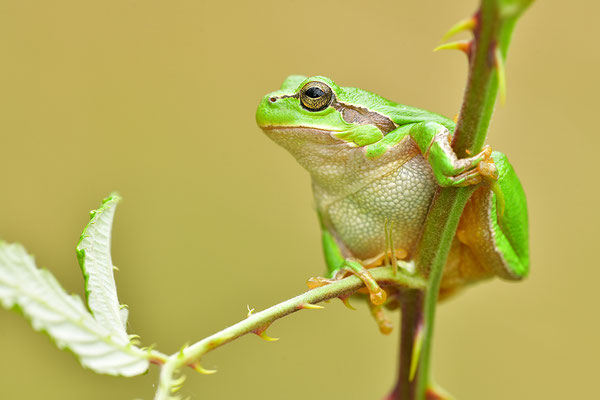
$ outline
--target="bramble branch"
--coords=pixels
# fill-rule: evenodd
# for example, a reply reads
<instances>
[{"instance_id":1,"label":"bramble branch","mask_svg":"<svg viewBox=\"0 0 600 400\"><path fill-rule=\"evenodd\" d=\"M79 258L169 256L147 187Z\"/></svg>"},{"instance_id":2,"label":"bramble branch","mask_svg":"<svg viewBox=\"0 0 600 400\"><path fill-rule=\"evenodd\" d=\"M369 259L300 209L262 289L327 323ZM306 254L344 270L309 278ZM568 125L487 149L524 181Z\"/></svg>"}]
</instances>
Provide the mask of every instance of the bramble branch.
<instances>
[{"instance_id":1,"label":"bramble branch","mask_svg":"<svg viewBox=\"0 0 600 400\"><path fill-rule=\"evenodd\" d=\"M201 373L214 373L201 368L199 360L203 355L248 333L254 333L266 340L278 340L266 336L266 329L276 320L299 310L321 308L317 303L334 298L345 298L364 286L363 282L357 276L351 276L341 280L316 288L257 313L250 313L246 319L237 323L194 344L183 348L178 352L165 359L161 371L158 389L155 396L155 400L173 399L172 394L182 382L182 378L175 379L174 375L183 367L188 366ZM390 267L380 267L369 270L373 277L382 287L391 287L423 290L427 282L416 276L411 276L399 271L395 274Z\"/></svg>"}]
</instances>

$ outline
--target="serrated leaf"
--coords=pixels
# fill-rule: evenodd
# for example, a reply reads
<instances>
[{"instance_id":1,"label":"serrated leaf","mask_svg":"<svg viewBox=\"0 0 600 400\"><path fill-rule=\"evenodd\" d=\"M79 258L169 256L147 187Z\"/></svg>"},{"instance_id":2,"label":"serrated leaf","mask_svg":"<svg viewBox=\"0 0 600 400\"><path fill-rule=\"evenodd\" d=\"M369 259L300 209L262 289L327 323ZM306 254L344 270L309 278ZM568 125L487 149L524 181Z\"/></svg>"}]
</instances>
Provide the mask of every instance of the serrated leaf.
<instances>
[{"instance_id":1,"label":"serrated leaf","mask_svg":"<svg viewBox=\"0 0 600 400\"><path fill-rule=\"evenodd\" d=\"M112 263L110 243L113 219L116 207L120 199L119 195L113 194L105 199L99 209L91 212L91 217L82 234L76 249L79 262L85 281L85 288L88 308L99 323L123 339L127 339L126 324L127 311L119 304L114 276L114 267Z\"/></svg>"},{"instance_id":2,"label":"serrated leaf","mask_svg":"<svg viewBox=\"0 0 600 400\"><path fill-rule=\"evenodd\" d=\"M123 338L98 322L88 311L79 296L68 294L60 285L49 271L37 268L33 259L21 245L0 242L0 301L5 308L20 310L31 322L34 330L45 331L53 339L59 348L68 348L78 357L82 365L100 373L115 375L134 376L145 372L149 367L148 353L130 344L129 339Z\"/></svg>"}]
</instances>

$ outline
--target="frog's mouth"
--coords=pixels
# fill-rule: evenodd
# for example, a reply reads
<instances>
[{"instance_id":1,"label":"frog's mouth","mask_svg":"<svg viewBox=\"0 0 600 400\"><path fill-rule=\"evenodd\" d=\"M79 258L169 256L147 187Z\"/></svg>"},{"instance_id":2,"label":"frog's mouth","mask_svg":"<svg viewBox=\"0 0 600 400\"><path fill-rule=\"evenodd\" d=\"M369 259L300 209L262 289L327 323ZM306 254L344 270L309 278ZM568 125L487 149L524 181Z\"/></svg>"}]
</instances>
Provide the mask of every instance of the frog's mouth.
<instances>
[{"instance_id":1,"label":"frog's mouth","mask_svg":"<svg viewBox=\"0 0 600 400\"><path fill-rule=\"evenodd\" d=\"M264 132L271 131L294 132L308 133L313 134L328 134L333 133L340 132L340 130L325 129L306 126L296 126L274 125L265 125L260 127Z\"/></svg>"},{"instance_id":2,"label":"frog's mouth","mask_svg":"<svg viewBox=\"0 0 600 400\"><path fill-rule=\"evenodd\" d=\"M306 126L265 125L260 127L265 133L269 137L274 141L283 145L287 142L296 141L299 143L311 142L316 144L325 145L338 145L345 142L344 140L337 138L334 134L341 132L341 130L337 130L318 128Z\"/></svg>"}]
</instances>

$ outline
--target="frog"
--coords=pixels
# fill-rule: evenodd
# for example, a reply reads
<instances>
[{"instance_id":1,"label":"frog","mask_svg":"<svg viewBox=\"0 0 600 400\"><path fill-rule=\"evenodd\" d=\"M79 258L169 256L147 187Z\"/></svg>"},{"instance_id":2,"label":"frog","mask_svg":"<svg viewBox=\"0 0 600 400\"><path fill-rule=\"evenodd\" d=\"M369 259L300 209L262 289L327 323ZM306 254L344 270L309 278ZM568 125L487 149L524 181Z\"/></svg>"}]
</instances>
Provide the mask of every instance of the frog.
<instances>
[{"instance_id":1,"label":"frog","mask_svg":"<svg viewBox=\"0 0 600 400\"><path fill-rule=\"evenodd\" d=\"M454 120L429 111L396 103L368 91L352 87L341 87L328 77L292 75L285 79L279 90L266 94L261 100L256 112L256 123L270 139L287 150L310 175L315 204L321 231L321 240L328 273L316 286L353 274L362 279L370 294L371 302L376 305L385 303L386 294L368 272L370 268L387 265L404 268L406 273L417 273L414 262L419 240L431 205L439 188L476 186L463 211L447 259L440 287L440 298L444 298L473 283L496 276L508 280L519 280L527 276L529 271L529 243L527 202L523 188L512 166L505 155L485 145L478 154L467 154L459 158L452 148L452 138L457 125Z\"/></svg>"}]
</instances>

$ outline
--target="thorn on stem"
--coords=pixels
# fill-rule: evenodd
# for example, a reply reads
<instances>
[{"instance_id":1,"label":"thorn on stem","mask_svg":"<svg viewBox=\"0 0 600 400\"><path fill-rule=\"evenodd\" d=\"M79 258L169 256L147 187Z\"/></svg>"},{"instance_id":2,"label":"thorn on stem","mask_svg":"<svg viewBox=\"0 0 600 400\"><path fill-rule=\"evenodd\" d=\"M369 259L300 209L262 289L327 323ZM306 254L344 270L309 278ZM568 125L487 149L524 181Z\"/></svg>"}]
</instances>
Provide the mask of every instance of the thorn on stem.
<instances>
[{"instance_id":1,"label":"thorn on stem","mask_svg":"<svg viewBox=\"0 0 600 400\"><path fill-rule=\"evenodd\" d=\"M179 349L178 356L179 358L183 358L184 357L184 353L185 349L189 346L189 342L187 342Z\"/></svg>"},{"instance_id":2,"label":"thorn on stem","mask_svg":"<svg viewBox=\"0 0 600 400\"><path fill-rule=\"evenodd\" d=\"M409 377L409 381L413 381L416 373L419 362L423 341L424 335L424 326L422 322L419 325L415 335L412 353L410 367Z\"/></svg>"},{"instance_id":3,"label":"thorn on stem","mask_svg":"<svg viewBox=\"0 0 600 400\"><path fill-rule=\"evenodd\" d=\"M247 318L251 316L255 310L254 308L250 309L249 305L247 305L247 311L248 309Z\"/></svg>"},{"instance_id":4,"label":"thorn on stem","mask_svg":"<svg viewBox=\"0 0 600 400\"><path fill-rule=\"evenodd\" d=\"M255 330L253 332L264 340L269 341L277 341L280 339L278 338L274 338L267 335L266 332L267 328L271 325L269 324L266 325Z\"/></svg>"},{"instance_id":5,"label":"thorn on stem","mask_svg":"<svg viewBox=\"0 0 600 400\"><path fill-rule=\"evenodd\" d=\"M445 41L456 34L467 30L472 31L476 28L477 20L474 16L469 18L461 20L449 29L442 37L441 41Z\"/></svg>"},{"instance_id":6,"label":"thorn on stem","mask_svg":"<svg viewBox=\"0 0 600 400\"><path fill-rule=\"evenodd\" d=\"M459 50L463 52L468 56L470 56L471 50L472 41L470 40L461 40L459 41L458 41L447 43L441 45L436 47L433 51L435 52L441 50Z\"/></svg>"},{"instance_id":7,"label":"thorn on stem","mask_svg":"<svg viewBox=\"0 0 600 400\"><path fill-rule=\"evenodd\" d=\"M350 304L349 299L350 295L340 295L338 297L346 307L352 310L357 310Z\"/></svg>"},{"instance_id":8,"label":"thorn on stem","mask_svg":"<svg viewBox=\"0 0 600 400\"><path fill-rule=\"evenodd\" d=\"M181 389L182 385L186 379L186 377L187 376L183 375L178 378L174 380L173 379L171 393L175 393L179 390Z\"/></svg>"},{"instance_id":9,"label":"thorn on stem","mask_svg":"<svg viewBox=\"0 0 600 400\"><path fill-rule=\"evenodd\" d=\"M204 369L199 362L195 362L191 364L188 365L197 372L204 375L208 375L213 374L217 372L217 370L212 370Z\"/></svg>"},{"instance_id":10,"label":"thorn on stem","mask_svg":"<svg viewBox=\"0 0 600 400\"><path fill-rule=\"evenodd\" d=\"M156 343L154 343L146 347L142 348L143 351L147 352L149 357L151 358L153 349L156 347Z\"/></svg>"},{"instance_id":11,"label":"thorn on stem","mask_svg":"<svg viewBox=\"0 0 600 400\"><path fill-rule=\"evenodd\" d=\"M129 336L128 334L129 343L135 346L139 346L140 343L141 345L140 336L136 334L130 334Z\"/></svg>"},{"instance_id":12,"label":"thorn on stem","mask_svg":"<svg viewBox=\"0 0 600 400\"><path fill-rule=\"evenodd\" d=\"M324 307L319 305L308 303L304 303L300 305L299 304L298 309L323 309Z\"/></svg>"}]
</instances>

